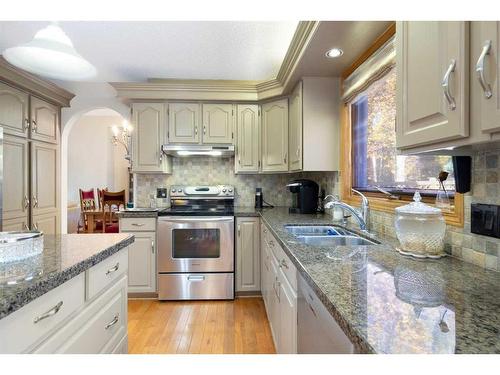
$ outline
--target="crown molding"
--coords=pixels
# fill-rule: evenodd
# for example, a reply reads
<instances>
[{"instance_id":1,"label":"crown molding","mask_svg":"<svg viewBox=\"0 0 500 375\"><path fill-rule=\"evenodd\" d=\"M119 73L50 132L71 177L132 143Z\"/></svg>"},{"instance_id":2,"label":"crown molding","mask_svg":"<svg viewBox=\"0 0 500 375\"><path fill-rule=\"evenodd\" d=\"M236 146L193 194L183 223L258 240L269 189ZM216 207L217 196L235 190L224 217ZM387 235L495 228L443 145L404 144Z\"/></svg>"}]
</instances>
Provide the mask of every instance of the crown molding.
<instances>
[{"instance_id":1,"label":"crown molding","mask_svg":"<svg viewBox=\"0 0 500 375\"><path fill-rule=\"evenodd\" d=\"M300 21L276 78L264 81L240 80L197 80L175 79L164 79L152 78L143 83L125 82L108 82L117 92L117 96L127 101L144 100L211 100L244 101L255 101L264 100L286 94L292 81L293 75L302 56L319 26L320 21Z\"/></svg>"},{"instance_id":2,"label":"crown molding","mask_svg":"<svg viewBox=\"0 0 500 375\"><path fill-rule=\"evenodd\" d=\"M4 81L30 92L35 95L44 97L55 104L64 107L70 107L70 101L74 98L74 94L64 89L49 81L44 80L37 76L18 68L7 62L3 56L0 56L0 80Z\"/></svg>"}]
</instances>

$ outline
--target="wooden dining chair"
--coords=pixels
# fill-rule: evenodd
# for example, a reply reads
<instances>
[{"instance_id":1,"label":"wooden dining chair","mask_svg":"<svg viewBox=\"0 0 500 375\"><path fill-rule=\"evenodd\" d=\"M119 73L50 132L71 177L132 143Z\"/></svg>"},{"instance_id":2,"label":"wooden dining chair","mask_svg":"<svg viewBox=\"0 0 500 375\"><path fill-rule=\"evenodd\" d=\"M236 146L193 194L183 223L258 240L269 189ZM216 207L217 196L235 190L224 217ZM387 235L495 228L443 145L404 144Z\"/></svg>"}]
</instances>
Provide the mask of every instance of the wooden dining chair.
<instances>
[{"instance_id":1,"label":"wooden dining chair","mask_svg":"<svg viewBox=\"0 0 500 375\"><path fill-rule=\"evenodd\" d=\"M77 231L79 234L82 230L84 232L88 232L89 228L88 227L88 221L87 216L85 213L89 211L93 211L97 210L97 207L95 197L94 189L89 190L85 190L79 189L80 203L80 210L81 208L80 218ZM102 221L96 219L95 224L95 228L92 230L102 230Z\"/></svg>"},{"instance_id":2,"label":"wooden dining chair","mask_svg":"<svg viewBox=\"0 0 500 375\"><path fill-rule=\"evenodd\" d=\"M114 221L114 212L119 210L120 206L125 207L125 190L123 190L118 192L102 191L102 198L101 202L102 206L101 210L102 212L103 224L102 233L118 233L119 229L118 220Z\"/></svg>"},{"instance_id":3,"label":"wooden dining chair","mask_svg":"<svg viewBox=\"0 0 500 375\"><path fill-rule=\"evenodd\" d=\"M108 191L108 187L105 187L101 189L99 188L97 188L97 192L99 208L100 209L102 210L102 195L104 191Z\"/></svg>"}]
</instances>

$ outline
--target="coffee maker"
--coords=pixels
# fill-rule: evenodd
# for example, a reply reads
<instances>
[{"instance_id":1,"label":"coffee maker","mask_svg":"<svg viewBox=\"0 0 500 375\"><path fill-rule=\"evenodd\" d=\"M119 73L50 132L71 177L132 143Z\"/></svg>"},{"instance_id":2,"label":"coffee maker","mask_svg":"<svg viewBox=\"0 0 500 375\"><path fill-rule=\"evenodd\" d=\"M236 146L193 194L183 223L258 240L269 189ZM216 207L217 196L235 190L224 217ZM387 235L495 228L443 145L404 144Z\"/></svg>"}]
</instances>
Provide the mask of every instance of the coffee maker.
<instances>
[{"instance_id":1,"label":"coffee maker","mask_svg":"<svg viewBox=\"0 0 500 375\"><path fill-rule=\"evenodd\" d=\"M286 185L289 190L292 194L292 205L289 209L289 213L311 214L317 212L318 205L318 201L319 187L317 183L311 180L303 179L297 179L291 181Z\"/></svg>"}]
</instances>

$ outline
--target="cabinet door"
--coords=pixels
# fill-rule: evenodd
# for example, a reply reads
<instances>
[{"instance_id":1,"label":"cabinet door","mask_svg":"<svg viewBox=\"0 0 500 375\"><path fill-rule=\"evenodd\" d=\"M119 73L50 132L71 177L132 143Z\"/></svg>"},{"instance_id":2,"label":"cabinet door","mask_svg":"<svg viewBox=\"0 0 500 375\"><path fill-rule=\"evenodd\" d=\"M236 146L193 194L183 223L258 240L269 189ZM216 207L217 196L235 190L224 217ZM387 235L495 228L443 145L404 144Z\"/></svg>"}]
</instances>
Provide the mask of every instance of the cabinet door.
<instances>
[{"instance_id":1,"label":"cabinet door","mask_svg":"<svg viewBox=\"0 0 500 375\"><path fill-rule=\"evenodd\" d=\"M60 130L59 124L60 108L36 97L31 96L31 139L53 143L59 143L59 134Z\"/></svg>"},{"instance_id":2,"label":"cabinet door","mask_svg":"<svg viewBox=\"0 0 500 375\"><path fill-rule=\"evenodd\" d=\"M26 216L21 218L10 219L6 220L4 219L2 223L2 227L0 229L2 231L21 231L30 230L29 225L28 216L26 213Z\"/></svg>"},{"instance_id":3,"label":"cabinet door","mask_svg":"<svg viewBox=\"0 0 500 375\"><path fill-rule=\"evenodd\" d=\"M51 213L58 210L59 192L59 153L58 146L40 142L31 142L31 173L32 177L31 182L31 200L32 212L34 216L46 213Z\"/></svg>"},{"instance_id":4,"label":"cabinet door","mask_svg":"<svg viewBox=\"0 0 500 375\"><path fill-rule=\"evenodd\" d=\"M45 234L59 234L59 214L56 210L51 213L39 215L34 215L32 221L32 229L41 231Z\"/></svg>"},{"instance_id":5,"label":"cabinet door","mask_svg":"<svg viewBox=\"0 0 500 375\"><path fill-rule=\"evenodd\" d=\"M236 224L237 228L236 257L236 291L240 292L245 291L260 291L260 253L259 218L255 217L248 218L237 218Z\"/></svg>"},{"instance_id":6,"label":"cabinet door","mask_svg":"<svg viewBox=\"0 0 500 375\"><path fill-rule=\"evenodd\" d=\"M289 122L289 171L297 171L302 170L302 136L303 128L302 105L302 82L299 82L290 96L289 103L290 106L289 111L290 115Z\"/></svg>"},{"instance_id":7,"label":"cabinet door","mask_svg":"<svg viewBox=\"0 0 500 375\"><path fill-rule=\"evenodd\" d=\"M288 171L288 103L287 99L282 99L262 105L262 171L267 172L273 172Z\"/></svg>"},{"instance_id":8,"label":"cabinet door","mask_svg":"<svg viewBox=\"0 0 500 375\"><path fill-rule=\"evenodd\" d=\"M28 174L28 141L24 138L6 135L4 141L4 154L3 171L4 175L3 182L3 220L18 218L24 218L26 221L29 214L29 205Z\"/></svg>"},{"instance_id":9,"label":"cabinet door","mask_svg":"<svg viewBox=\"0 0 500 375\"><path fill-rule=\"evenodd\" d=\"M29 114L28 110L29 102L29 95L26 93L0 82L0 126L4 128L4 133L26 137L29 127Z\"/></svg>"},{"instance_id":10,"label":"cabinet door","mask_svg":"<svg viewBox=\"0 0 500 375\"><path fill-rule=\"evenodd\" d=\"M498 55L500 48L500 22L472 22L471 29L471 91L472 101L471 116L472 122L471 126L480 126L482 131L489 133L500 131L500 65Z\"/></svg>"},{"instance_id":11,"label":"cabinet door","mask_svg":"<svg viewBox=\"0 0 500 375\"><path fill-rule=\"evenodd\" d=\"M237 105L237 144L235 160L235 173L246 172L258 172L260 165L260 129L259 106L250 104L248 105Z\"/></svg>"},{"instance_id":12,"label":"cabinet door","mask_svg":"<svg viewBox=\"0 0 500 375\"><path fill-rule=\"evenodd\" d=\"M397 78L397 147L403 149L424 145L437 144L449 140L469 137L469 99L468 95L469 81L469 22L397 22L396 56L398 73Z\"/></svg>"},{"instance_id":13,"label":"cabinet door","mask_svg":"<svg viewBox=\"0 0 500 375\"><path fill-rule=\"evenodd\" d=\"M128 259L129 268L128 271L128 278L129 292L156 292L156 236L154 232L131 232L135 237L135 242L129 246Z\"/></svg>"},{"instance_id":14,"label":"cabinet door","mask_svg":"<svg viewBox=\"0 0 500 375\"><path fill-rule=\"evenodd\" d=\"M165 104L161 103L133 103L133 117L134 129L132 133L133 140L132 161L133 172L170 173L170 161L161 153L161 146L165 143L165 135L166 123L165 119L166 109Z\"/></svg>"},{"instance_id":15,"label":"cabinet door","mask_svg":"<svg viewBox=\"0 0 500 375\"><path fill-rule=\"evenodd\" d=\"M200 138L199 132L200 130L200 104L196 103L170 103L169 106L168 139L169 143L200 143Z\"/></svg>"},{"instance_id":16,"label":"cabinet door","mask_svg":"<svg viewBox=\"0 0 500 375\"><path fill-rule=\"evenodd\" d=\"M202 142L205 144L233 144L233 130L234 132L233 123L233 104L202 104L203 116L203 131Z\"/></svg>"},{"instance_id":17,"label":"cabinet door","mask_svg":"<svg viewBox=\"0 0 500 375\"><path fill-rule=\"evenodd\" d=\"M293 354L297 352L297 339L296 335L297 329L297 296L287 281L284 275L280 272L279 278L280 296L279 302L280 306L279 311L280 322L279 345L279 354Z\"/></svg>"}]
</instances>

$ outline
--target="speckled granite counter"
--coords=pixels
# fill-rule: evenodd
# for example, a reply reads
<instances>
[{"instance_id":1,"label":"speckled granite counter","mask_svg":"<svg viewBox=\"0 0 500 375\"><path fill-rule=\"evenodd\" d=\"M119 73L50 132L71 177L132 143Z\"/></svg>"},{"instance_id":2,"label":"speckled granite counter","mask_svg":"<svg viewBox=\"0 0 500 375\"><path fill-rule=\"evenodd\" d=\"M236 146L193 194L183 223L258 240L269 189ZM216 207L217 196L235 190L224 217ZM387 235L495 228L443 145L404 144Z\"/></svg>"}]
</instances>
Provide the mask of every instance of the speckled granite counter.
<instances>
[{"instance_id":1,"label":"speckled granite counter","mask_svg":"<svg viewBox=\"0 0 500 375\"><path fill-rule=\"evenodd\" d=\"M374 353L500 353L500 273L486 270L450 257L438 260L417 260L399 255L391 244L382 239L384 245L350 247L342 246L332 248L308 246L300 242L283 228L285 224L331 224L331 217L323 215L290 215L286 207L260 211L261 216L296 266L300 274L309 284L360 352Z\"/></svg>"},{"instance_id":2,"label":"speckled granite counter","mask_svg":"<svg viewBox=\"0 0 500 375\"><path fill-rule=\"evenodd\" d=\"M12 313L37 298L55 288L134 242L134 236L127 234L69 234L67 235L44 235L44 250L42 254L18 262L0 263L0 319Z\"/></svg>"},{"instance_id":3,"label":"speckled granite counter","mask_svg":"<svg viewBox=\"0 0 500 375\"><path fill-rule=\"evenodd\" d=\"M135 209L127 210L120 211L116 213L119 218L154 218L158 217L158 213L159 209L150 209L146 208L142 209L143 208L139 209Z\"/></svg>"}]
</instances>

